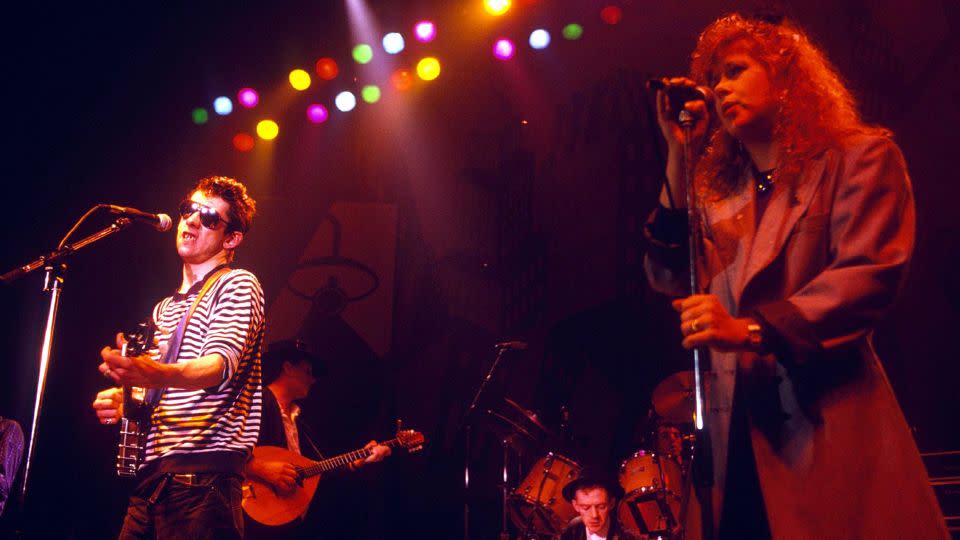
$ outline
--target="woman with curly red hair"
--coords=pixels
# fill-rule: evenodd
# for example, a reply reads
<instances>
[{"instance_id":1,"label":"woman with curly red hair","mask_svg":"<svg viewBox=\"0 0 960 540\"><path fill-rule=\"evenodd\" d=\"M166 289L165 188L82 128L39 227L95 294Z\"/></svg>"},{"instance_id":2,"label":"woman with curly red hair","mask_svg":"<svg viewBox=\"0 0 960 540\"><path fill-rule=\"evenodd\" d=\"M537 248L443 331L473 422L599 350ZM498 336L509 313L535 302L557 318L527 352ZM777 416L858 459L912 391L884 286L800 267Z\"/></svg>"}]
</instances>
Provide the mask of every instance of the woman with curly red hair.
<instances>
[{"instance_id":1,"label":"woman with curly red hair","mask_svg":"<svg viewBox=\"0 0 960 540\"><path fill-rule=\"evenodd\" d=\"M705 290L690 295L686 260L688 236L682 148L685 136L665 91L657 94L658 121L668 146L667 181L646 229L650 242L645 263L651 286L674 297L685 348L710 348L706 418L713 445L713 486L700 494L712 521L700 524L698 512L688 512L688 539L703 525L723 538L947 538L945 525L912 436L871 342L875 326L893 303L903 283L913 249L915 221L912 191L904 160L888 130L862 122L853 97L823 52L792 22L727 15L706 27L693 54L690 77L663 81L674 86L706 85L714 95L711 103L695 100L682 106L695 118L689 141L696 160L694 180L699 216L699 281Z\"/></svg>"}]
</instances>

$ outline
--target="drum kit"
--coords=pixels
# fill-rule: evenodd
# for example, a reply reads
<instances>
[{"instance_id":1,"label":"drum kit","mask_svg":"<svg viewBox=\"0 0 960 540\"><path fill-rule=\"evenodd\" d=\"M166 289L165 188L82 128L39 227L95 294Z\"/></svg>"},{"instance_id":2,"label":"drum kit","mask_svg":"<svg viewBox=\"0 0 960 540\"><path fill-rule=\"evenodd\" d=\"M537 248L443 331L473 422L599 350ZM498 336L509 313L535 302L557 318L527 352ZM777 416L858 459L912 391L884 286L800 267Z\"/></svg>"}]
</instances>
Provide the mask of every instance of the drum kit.
<instances>
[{"instance_id":1,"label":"drum kit","mask_svg":"<svg viewBox=\"0 0 960 540\"><path fill-rule=\"evenodd\" d=\"M642 538L678 539L682 536L681 524L686 507L689 462L692 454L693 386L692 372L679 372L658 383L652 395L652 404L658 426L688 432L687 436L676 434L686 443L685 447L653 444L653 448L638 450L620 464L618 479L625 493L618 506L617 513L622 527ZM523 480L506 499L511 519L523 539L538 539L558 536L578 513L562 495L563 488L578 477L583 469L576 461L558 453L549 452L534 463ZM507 399L513 411L520 411L520 418L507 419L515 432L527 438L549 433L532 412ZM503 420L506 416L487 411Z\"/></svg>"}]
</instances>

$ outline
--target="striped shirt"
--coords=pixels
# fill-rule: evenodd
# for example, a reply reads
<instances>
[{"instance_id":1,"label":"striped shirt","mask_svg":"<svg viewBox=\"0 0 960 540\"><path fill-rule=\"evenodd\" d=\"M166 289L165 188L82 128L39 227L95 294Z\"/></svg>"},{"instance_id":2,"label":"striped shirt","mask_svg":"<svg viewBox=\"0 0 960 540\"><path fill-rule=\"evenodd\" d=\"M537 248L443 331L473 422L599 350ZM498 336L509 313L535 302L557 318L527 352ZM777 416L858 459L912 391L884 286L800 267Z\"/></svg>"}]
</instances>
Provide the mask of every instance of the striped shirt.
<instances>
[{"instance_id":1,"label":"striped shirt","mask_svg":"<svg viewBox=\"0 0 960 540\"><path fill-rule=\"evenodd\" d=\"M206 452L236 452L244 455L251 452L259 433L261 414L261 370L260 357L264 331L264 301L262 289L256 277L246 270L233 269L220 277L201 300L187 325L176 362L184 362L217 352L226 360L223 382L218 386L200 390L188 390L170 387L165 390L151 417L151 426L147 439L144 466L161 457ZM200 280L185 294L178 293L159 302L153 312L158 344L164 351L183 316L195 300L204 280ZM153 349L154 358L159 360L159 350Z\"/></svg>"}]
</instances>

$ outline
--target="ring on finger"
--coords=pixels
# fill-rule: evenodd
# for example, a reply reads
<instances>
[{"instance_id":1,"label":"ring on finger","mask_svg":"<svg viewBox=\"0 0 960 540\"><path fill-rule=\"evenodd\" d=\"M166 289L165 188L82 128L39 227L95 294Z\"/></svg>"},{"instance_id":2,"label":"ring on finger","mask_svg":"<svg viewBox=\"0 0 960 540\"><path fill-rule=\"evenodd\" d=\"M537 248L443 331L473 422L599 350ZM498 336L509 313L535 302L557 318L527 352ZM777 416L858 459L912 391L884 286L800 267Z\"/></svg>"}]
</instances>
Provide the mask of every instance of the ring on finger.
<instances>
[{"instance_id":1,"label":"ring on finger","mask_svg":"<svg viewBox=\"0 0 960 540\"><path fill-rule=\"evenodd\" d=\"M698 319L694 319L691 323L690 329L694 332L699 332L700 330L698 323Z\"/></svg>"}]
</instances>

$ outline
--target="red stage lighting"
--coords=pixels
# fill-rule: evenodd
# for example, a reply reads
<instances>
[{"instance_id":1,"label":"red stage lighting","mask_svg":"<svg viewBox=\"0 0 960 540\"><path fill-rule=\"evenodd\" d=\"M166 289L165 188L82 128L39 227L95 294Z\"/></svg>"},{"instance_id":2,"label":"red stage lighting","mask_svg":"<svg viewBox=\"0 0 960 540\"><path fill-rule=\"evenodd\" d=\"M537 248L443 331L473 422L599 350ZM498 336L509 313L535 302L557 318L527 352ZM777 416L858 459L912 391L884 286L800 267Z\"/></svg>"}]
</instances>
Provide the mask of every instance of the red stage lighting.
<instances>
[{"instance_id":1,"label":"red stage lighting","mask_svg":"<svg viewBox=\"0 0 960 540\"><path fill-rule=\"evenodd\" d=\"M254 139L249 133L242 132L235 135L232 141L235 148L241 152L248 152L252 150L255 143Z\"/></svg>"},{"instance_id":2,"label":"red stage lighting","mask_svg":"<svg viewBox=\"0 0 960 540\"><path fill-rule=\"evenodd\" d=\"M620 7L613 5L608 5L601 10L601 18L606 24L614 25L618 24L622 19L623 14Z\"/></svg>"},{"instance_id":3,"label":"red stage lighting","mask_svg":"<svg viewBox=\"0 0 960 540\"><path fill-rule=\"evenodd\" d=\"M332 80L338 76L338 65L332 58L326 57L317 61L316 66L316 72L321 79L328 80Z\"/></svg>"},{"instance_id":4,"label":"red stage lighting","mask_svg":"<svg viewBox=\"0 0 960 540\"><path fill-rule=\"evenodd\" d=\"M391 74L391 82L397 91L404 92L410 89L413 85L414 81L414 77L408 69L398 69Z\"/></svg>"}]
</instances>

